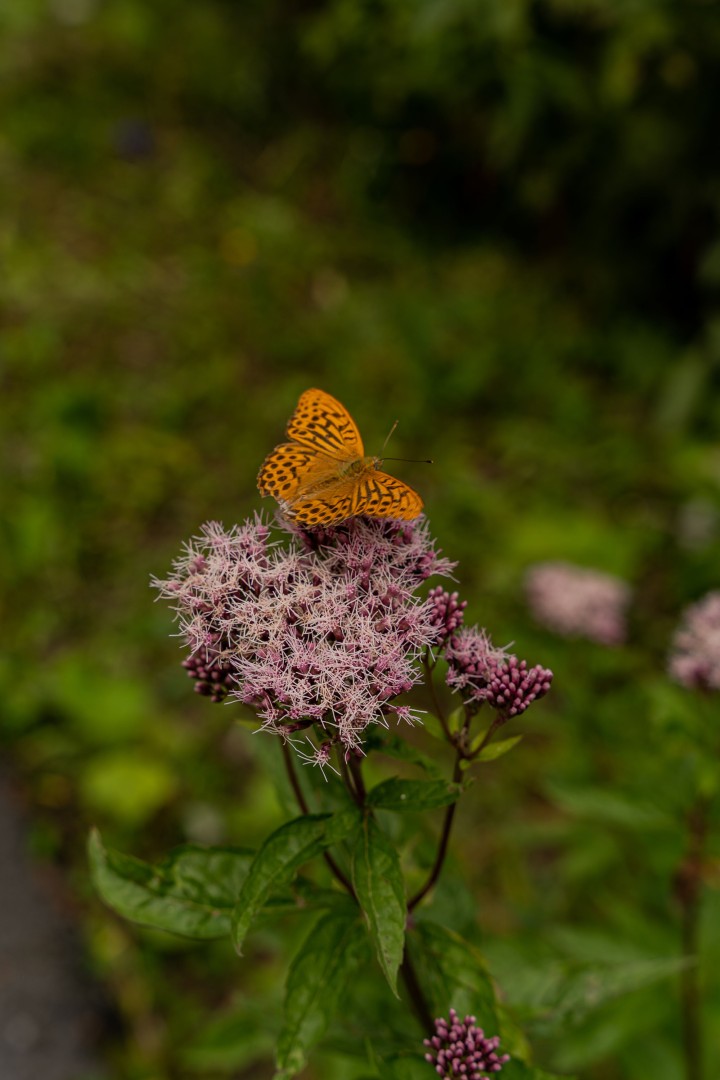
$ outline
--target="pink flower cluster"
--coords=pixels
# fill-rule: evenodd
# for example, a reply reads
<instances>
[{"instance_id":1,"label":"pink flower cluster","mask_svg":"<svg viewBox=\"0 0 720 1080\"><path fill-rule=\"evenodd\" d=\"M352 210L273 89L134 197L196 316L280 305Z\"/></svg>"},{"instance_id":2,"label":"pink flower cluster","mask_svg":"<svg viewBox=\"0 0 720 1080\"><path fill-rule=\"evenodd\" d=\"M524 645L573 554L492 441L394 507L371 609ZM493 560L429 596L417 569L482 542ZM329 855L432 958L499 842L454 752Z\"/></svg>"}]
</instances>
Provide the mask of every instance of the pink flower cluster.
<instances>
[{"instance_id":1,"label":"pink flower cluster","mask_svg":"<svg viewBox=\"0 0 720 1080\"><path fill-rule=\"evenodd\" d=\"M685 610L681 624L674 634L668 671L674 679L687 687L714 690L720 689L720 591L713 591Z\"/></svg>"},{"instance_id":2,"label":"pink flower cluster","mask_svg":"<svg viewBox=\"0 0 720 1080\"><path fill-rule=\"evenodd\" d=\"M553 672L538 665L529 668L527 662L508 654L505 649L495 647L484 629L473 627L462 629L449 640L444 654L449 664L447 682L452 689L463 693L467 704L478 706L485 702L497 710L506 720L521 714L536 700L549 692L553 677Z\"/></svg>"},{"instance_id":3,"label":"pink flower cluster","mask_svg":"<svg viewBox=\"0 0 720 1080\"><path fill-rule=\"evenodd\" d=\"M477 1027L475 1016L466 1016L462 1022L454 1009L450 1009L448 1021L441 1017L435 1021L435 1035L423 1042L430 1051L424 1056L443 1080L455 1080L458 1076L468 1080L480 1080L501 1071L503 1065L510 1059L508 1054L498 1055L499 1037L486 1038L483 1029Z\"/></svg>"},{"instance_id":4,"label":"pink flower cluster","mask_svg":"<svg viewBox=\"0 0 720 1080\"><path fill-rule=\"evenodd\" d=\"M190 659L185 664L203 692L220 699L230 686L229 696L255 708L266 730L287 736L314 723L348 752L358 748L368 724L385 723L391 712L411 721L415 718L408 707L393 707L392 701L422 679L418 660L425 648L438 642L437 604L415 592L431 574L448 574L453 566L436 551L423 518L411 523L357 518L321 533L292 529L284 544L271 539L270 528L259 517L227 531L218 523L207 524L176 563L168 580L155 582L162 595L173 602Z\"/></svg>"},{"instance_id":5,"label":"pink flower cluster","mask_svg":"<svg viewBox=\"0 0 720 1080\"><path fill-rule=\"evenodd\" d=\"M526 591L530 608L537 621L560 635L582 637L606 645L621 644L626 638L626 611L631 592L627 583L612 575L562 562L538 563L529 569L526 576Z\"/></svg>"}]
</instances>

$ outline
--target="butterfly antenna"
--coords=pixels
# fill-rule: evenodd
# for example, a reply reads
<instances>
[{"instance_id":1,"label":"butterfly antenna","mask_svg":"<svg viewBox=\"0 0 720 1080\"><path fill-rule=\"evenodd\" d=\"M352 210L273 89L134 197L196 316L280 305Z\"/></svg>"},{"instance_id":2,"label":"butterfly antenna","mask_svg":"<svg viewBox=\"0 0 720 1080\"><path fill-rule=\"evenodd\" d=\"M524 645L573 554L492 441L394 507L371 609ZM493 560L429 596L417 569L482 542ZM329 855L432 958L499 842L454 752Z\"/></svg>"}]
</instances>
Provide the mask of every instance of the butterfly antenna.
<instances>
[{"instance_id":1,"label":"butterfly antenna","mask_svg":"<svg viewBox=\"0 0 720 1080\"><path fill-rule=\"evenodd\" d=\"M408 462L421 463L434 464L433 459L411 459L392 457L384 457L380 459L383 461L401 461Z\"/></svg>"},{"instance_id":2,"label":"butterfly antenna","mask_svg":"<svg viewBox=\"0 0 720 1080\"><path fill-rule=\"evenodd\" d=\"M389 432L383 444L382 450L384 450L397 427L400 421L396 419L393 423Z\"/></svg>"}]
</instances>

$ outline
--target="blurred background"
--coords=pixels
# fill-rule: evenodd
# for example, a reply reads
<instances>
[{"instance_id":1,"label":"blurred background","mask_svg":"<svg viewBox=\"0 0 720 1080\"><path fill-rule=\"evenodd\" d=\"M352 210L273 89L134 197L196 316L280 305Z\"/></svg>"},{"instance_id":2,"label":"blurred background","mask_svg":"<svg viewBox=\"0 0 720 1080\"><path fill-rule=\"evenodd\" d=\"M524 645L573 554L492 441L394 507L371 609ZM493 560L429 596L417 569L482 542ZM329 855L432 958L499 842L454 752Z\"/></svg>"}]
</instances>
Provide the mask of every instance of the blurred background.
<instances>
[{"instance_id":1,"label":"blurred background","mask_svg":"<svg viewBox=\"0 0 720 1080\"><path fill-rule=\"evenodd\" d=\"M592 1080L673 1080L682 1075L677 988L661 967L680 950L671 880L685 845L682 816L693 794L699 754L687 717L717 725L717 712L700 713L664 676L668 641L683 606L720 583L720 139L720 8L714 0L275 0L189 4L160 0L23 0L0 9L0 179L3 655L0 733L6 783L26 819L23 847L35 856L75 932L78 962L100 1017L96 1076L151 1080L215 1076L268 1077L284 939L264 930L241 963L224 943L194 945L136 929L113 917L92 894L83 849L88 826L98 824L108 842L151 860L182 841L253 843L284 816L271 780L273 750L236 723L233 710L192 695L169 614L148 587L208 517L230 525L261 507L254 478L304 388L319 385L348 405L373 453L398 418L391 453L435 462L394 466L423 496L433 532L456 570L469 615L520 655L555 669L554 691L516 730L529 732L523 747L487 771L468 798L454 858L471 885L457 905L458 930L478 919L491 965L520 1017L526 1016L540 1065ZM629 645L614 648L555 637L531 620L522 589L529 565L556 558L620 575L634 588ZM702 928L709 1076L720 1073L720 906L709 882ZM590 1008L587 996L548 992L571 976L617 960L638 968ZM356 1076L339 1051L306 1074L323 1080Z\"/></svg>"}]
</instances>

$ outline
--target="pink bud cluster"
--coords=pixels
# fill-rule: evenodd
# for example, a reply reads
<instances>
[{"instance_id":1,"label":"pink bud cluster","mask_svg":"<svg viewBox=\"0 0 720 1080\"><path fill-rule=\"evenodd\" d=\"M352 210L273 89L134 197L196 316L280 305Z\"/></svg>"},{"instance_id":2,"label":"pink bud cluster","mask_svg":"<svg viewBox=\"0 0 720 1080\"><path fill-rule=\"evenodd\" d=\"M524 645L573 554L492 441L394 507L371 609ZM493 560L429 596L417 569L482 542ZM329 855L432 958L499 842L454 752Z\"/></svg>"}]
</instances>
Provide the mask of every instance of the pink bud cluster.
<instances>
[{"instance_id":1,"label":"pink bud cluster","mask_svg":"<svg viewBox=\"0 0 720 1080\"><path fill-rule=\"evenodd\" d=\"M448 1021L441 1017L435 1021L435 1034L423 1044L430 1049L424 1056L443 1080L456 1080L459 1076L466 1080L481 1080L501 1071L503 1065L510 1059L508 1054L498 1055L499 1037L486 1038L483 1029L476 1026L476 1017L467 1015L462 1022L454 1009L450 1009Z\"/></svg>"},{"instance_id":2,"label":"pink bud cluster","mask_svg":"<svg viewBox=\"0 0 720 1080\"><path fill-rule=\"evenodd\" d=\"M529 668L526 661L508 654L505 649L495 647L484 629L474 627L462 629L450 639L445 651L448 667L447 683L452 689L463 693L466 703L477 707L486 702L506 719L520 715L536 700L542 697L549 691L553 677L553 672L538 665Z\"/></svg>"},{"instance_id":3,"label":"pink bud cluster","mask_svg":"<svg viewBox=\"0 0 720 1080\"><path fill-rule=\"evenodd\" d=\"M437 629L437 644L443 644L462 626L467 600L460 601L458 592L449 593L439 585L429 592L428 599L432 607L431 622Z\"/></svg>"},{"instance_id":4,"label":"pink bud cluster","mask_svg":"<svg viewBox=\"0 0 720 1080\"><path fill-rule=\"evenodd\" d=\"M218 699L230 684L230 696L252 707L262 720L264 729L284 736L315 723L323 740L328 733L348 751L360 748L363 733L370 723L387 724L387 716L394 711L393 700L422 679L418 660L426 648L438 642L437 604L416 594L419 587L431 574L448 574L453 566L436 551L423 518L411 523L357 518L321 533L291 529L284 543L272 540L268 526L259 518L229 530L210 522L187 547L168 580L155 582L162 595L173 602L190 660L189 671ZM404 720L415 718L407 706L398 706Z\"/></svg>"}]
</instances>

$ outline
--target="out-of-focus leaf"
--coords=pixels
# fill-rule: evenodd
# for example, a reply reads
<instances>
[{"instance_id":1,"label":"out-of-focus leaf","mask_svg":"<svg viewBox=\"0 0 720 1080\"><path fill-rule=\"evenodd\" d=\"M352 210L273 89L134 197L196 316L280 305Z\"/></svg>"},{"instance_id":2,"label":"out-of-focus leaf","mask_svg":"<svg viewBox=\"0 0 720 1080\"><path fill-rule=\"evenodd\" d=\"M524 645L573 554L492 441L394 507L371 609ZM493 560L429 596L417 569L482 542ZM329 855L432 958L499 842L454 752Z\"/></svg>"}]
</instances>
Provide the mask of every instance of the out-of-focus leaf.
<instances>
[{"instance_id":1,"label":"out-of-focus leaf","mask_svg":"<svg viewBox=\"0 0 720 1080\"><path fill-rule=\"evenodd\" d=\"M449 929L434 923L422 920L409 932L407 944L413 958L433 1015L446 1016L451 1006L461 1015L476 1015L479 1025L490 1035L498 1034L499 1024L495 1006L495 992L482 955L476 947Z\"/></svg>"},{"instance_id":2,"label":"out-of-focus leaf","mask_svg":"<svg viewBox=\"0 0 720 1080\"><path fill-rule=\"evenodd\" d=\"M548 783L546 787L549 797L566 811L577 816L617 826L640 830L666 828L670 822L668 816L655 806L640 803L610 790L592 787L577 787L556 783Z\"/></svg>"},{"instance_id":3,"label":"out-of-focus leaf","mask_svg":"<svg viewBox=\"0 0 720 1080\"><path fill-rule=\"evenodd\" d=\"M131 749L115 749L97 753L85 766L79 783L83 801L92 812L129 825L138 826L146 821L173 797L178 787L177 776L168 763L154 752L143 748Z\"/></svg>"}]
</instances>

